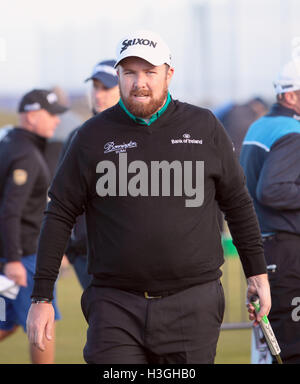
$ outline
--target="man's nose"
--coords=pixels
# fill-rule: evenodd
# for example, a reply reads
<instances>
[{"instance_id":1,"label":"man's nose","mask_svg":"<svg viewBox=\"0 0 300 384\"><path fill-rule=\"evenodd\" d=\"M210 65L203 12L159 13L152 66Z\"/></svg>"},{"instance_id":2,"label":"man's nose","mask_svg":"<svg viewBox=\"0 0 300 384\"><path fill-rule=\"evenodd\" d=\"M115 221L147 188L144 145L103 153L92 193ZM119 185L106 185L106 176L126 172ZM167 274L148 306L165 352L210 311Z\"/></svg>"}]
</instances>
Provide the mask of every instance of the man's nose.
<instances>
[{"instance_id":1,"label":"man's nose","mask_svg":"<svg viewBox=\"0 0 300 384\"><path fill-rule=\"evenodd\" d=\"M95 93L95 98L98 100L104 97L105 93L105 91L103 90L97 90Z\"/></svg>"},{"instance_id":2,"label":"man's nose","mask_svg":"<svg viewBox=\"0 0 300 384\"><path fill-rule=\"evenodd\" d=\"M142 73L137 73L135 77L135 78L134 84L135 88L141 89L139 88L146 88L147 85L146 76L145 74L141 72Z\"/></svg>"}]
</instances>

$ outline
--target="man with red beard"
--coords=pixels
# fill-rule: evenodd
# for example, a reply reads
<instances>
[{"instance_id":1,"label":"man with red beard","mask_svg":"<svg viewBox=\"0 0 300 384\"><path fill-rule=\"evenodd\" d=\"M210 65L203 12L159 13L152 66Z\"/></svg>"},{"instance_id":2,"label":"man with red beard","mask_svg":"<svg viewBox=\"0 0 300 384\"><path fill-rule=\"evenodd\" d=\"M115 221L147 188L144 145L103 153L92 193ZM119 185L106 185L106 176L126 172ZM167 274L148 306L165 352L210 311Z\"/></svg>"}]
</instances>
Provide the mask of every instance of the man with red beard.
<instances>
[{"instance_id":1,"label":"man with red beard","mask_svg":"<svg viewBox=\"0 0 300 384\"><path fill-rule=\"evenodd\" d=\"M53 324L52 291L66 243L77 216L85 210L87 223L89 272L93 275L92 284L83 292L82 309L89 326L83 356L88 363L106 364L127 363L213 363L224 311L224 296L220 280L220 268L224 261L217 215L218 206L223 210L240 256L248 284L247 296L258 294L262 310L255 316L253 307L249 304L250 318L257 321L269 313L271 303L261 238L252 202L245 186L244 175L233 151L232 143L221 125L210 111L172 99L168 90L174 71L172 67L170 50L158 35L149 31L137 31L122 39L117 50L117 68L121 98L118 104L87 121L77 132L49 190L50 199L40 237L32 307L27 320L29 341L44 350L43 335L47 338ZM44 303L35 304L39 300Z\"/></svg>"}]
</instances>

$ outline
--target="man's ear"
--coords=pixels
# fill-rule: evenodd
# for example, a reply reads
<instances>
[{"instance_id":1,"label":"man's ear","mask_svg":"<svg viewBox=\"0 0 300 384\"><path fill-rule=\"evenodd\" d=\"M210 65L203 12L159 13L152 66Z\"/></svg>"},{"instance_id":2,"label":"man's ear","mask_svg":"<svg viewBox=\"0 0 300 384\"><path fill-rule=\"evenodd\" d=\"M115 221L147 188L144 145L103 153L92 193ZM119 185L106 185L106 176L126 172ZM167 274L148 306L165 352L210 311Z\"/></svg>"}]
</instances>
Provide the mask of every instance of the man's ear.
<instances>
[{"instance_id":1,"label":"man's ear","mask_svg":"<svg viewBox=\"0 0 300 384\"><path fill-rule=\"evenodd\" d=\"M36 121L37 113L34 111L30 111L26 113L26 119L28 123L32 126L34 126Z\"/></svg>"},{"instance_id":2,"label":"man's ear","mask_svg":"<svg viewBox=\"0 0 300 384\"><path fill-rule=\"evenodd\" d=\"M292 106L293 106L298 102L298 98L296 93L292 91L293 92L289 92L285 93L285 101Z\"/></svg>"},{"instance_id":3,"label":"man's ear","mask_svg":"<svg viewBox=\"0 0 300 384\"><path fill-rule=\"evenodd\" d=\"M20 114L21 118L21 120L24 124L32 126L35 123L36 119L36 115L35 111L27 111L29 112L24 112Z\"/></svg>"},{"instance_id":4,"label":"man's ear","mask_svg":"<svg viewBox=\"0 0 300 384\"><path fill-rule=\"evenodd\" d=\"M173 67L169 67L167 71L167 80L168 86L172 78L174 73L174 69Z\"/></svg>"}]
</instances>

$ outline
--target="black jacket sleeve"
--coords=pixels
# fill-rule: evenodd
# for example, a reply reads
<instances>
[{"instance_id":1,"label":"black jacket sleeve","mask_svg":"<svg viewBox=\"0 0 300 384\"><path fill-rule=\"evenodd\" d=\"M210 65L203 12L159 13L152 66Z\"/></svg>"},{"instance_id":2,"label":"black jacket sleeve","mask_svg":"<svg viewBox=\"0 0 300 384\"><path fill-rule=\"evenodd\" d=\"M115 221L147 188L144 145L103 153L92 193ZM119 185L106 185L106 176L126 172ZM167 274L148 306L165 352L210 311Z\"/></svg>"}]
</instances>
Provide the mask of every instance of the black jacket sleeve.
<instances>
[{"instance_id":1,"label":"black jacket sleeve","mask_svg":"<svg viewBox=\"0 0 300 384\"><path fill-rule=\"evenodd\" d=\"M285 136L273 145L260 173L256 191L256 197L260 203L271 208L281 210L293 210L300 209L300 170L299 166L300 162L300 134L294 133Z\"/></svg>"},{"instance_id":2,"label":"black jacket sleeve","mask_svg":"<svg viewBox=\"0 0 300 384\"><path fill-rule=\"evenodd\" d=\"M22 257L21 234L21 226L22 212L31 193L37 177L38 175L38 169L35 158L31 153L27 153L15 160L11 166L5 182L3 196L1 200L0 211L0 231L3 243L3 250L5 259L9 261L19 261ZM46 195L45 197L45 205L46 203Z\"/></svg>"},{"instance_id":3,"label":"black jacket sleeve","mask_svg":"<svg viewBox=\"0 0 300 384\"><path fill-rule=\"evenodd\" d=\"M83 213L83 207L89 197L89 192L92 188L89 187L91 181L92 169L88 162L89 157L88 152L81 143L80 132L78 132L72 141L70 146L60 165L59 166L49 191L50 202L48 204L42 226L39 241L37 256L36 272L34 278L35 282L32 296L44 297L52 299L54 284L58 274L61 261L69 237L77 216Z\"/></svg>"},{"instance_id":4,"label":"black jacket sleeve","mask_svg":"<svg viewBox=\"0 0 300 384\"><path fill-rule=\"evenodd\" d=\"M86 246L87 239L86 222L85 218L85 214L82 215L78 216L70 237L68 243L65 253L67 255L69 262L73 263L77 255L87 255L87 244ZM77 128L71 132L65 142L61 151L59 163L61 163L69 147L79 128Z\"/></svg>"},{"instance_id":5,"label":"black jacket sleeve","mask_svg":"<svg viewBox=\"0 0 300 384\"><path fill-rule=\"evenodd\" d=\"M245 177L242 169L234 152L233 145L229 137L220 123L216 119L215 124L215 138L216 148L221 157L222 170L221 175L216 182L216 198L219 204L220 208L224 213L226 219L232 236L233 242L237 249L240 257L245 275L247 278L251 276L266 273L266 267L261 236L258 222L252 200L245 185Z\"/></svg>"}]
</instances>

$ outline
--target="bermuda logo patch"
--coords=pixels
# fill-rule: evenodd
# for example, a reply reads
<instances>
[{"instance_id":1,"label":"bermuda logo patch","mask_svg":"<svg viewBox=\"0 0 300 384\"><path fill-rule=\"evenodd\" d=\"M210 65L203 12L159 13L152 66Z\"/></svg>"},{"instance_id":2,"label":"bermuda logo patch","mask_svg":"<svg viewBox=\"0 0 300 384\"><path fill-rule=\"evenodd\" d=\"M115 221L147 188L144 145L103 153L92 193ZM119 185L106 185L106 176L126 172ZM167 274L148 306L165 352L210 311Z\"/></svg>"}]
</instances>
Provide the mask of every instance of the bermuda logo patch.
<instances>
[{"instance_id":1,"label":"bermuda logo patch","mask_svg":"<svg viewBox=\"0 0 300 384\"><path fill-rule=\"evenodd\" d=\"M115 144L112 140L112 142L109 142L104 145L104 154L112 152L114 152L117 154L127 152L127 149L134 148L138 147L137 146L137 143L133 141L131 141L128 143L118 144L120 145Z\"/></svg>"},{"instance_id":2,"label":"bermuda logo patch","mask_svg":"<svg viewBox=\"0 0 300 384\"><path fill-rule=\"evenodd\" d=\"M13 171L13 180L15 184L19 186L23 185L27 182L28 176L28 172L22 169L17 169Z\"/></svg>"}]
</instances>

